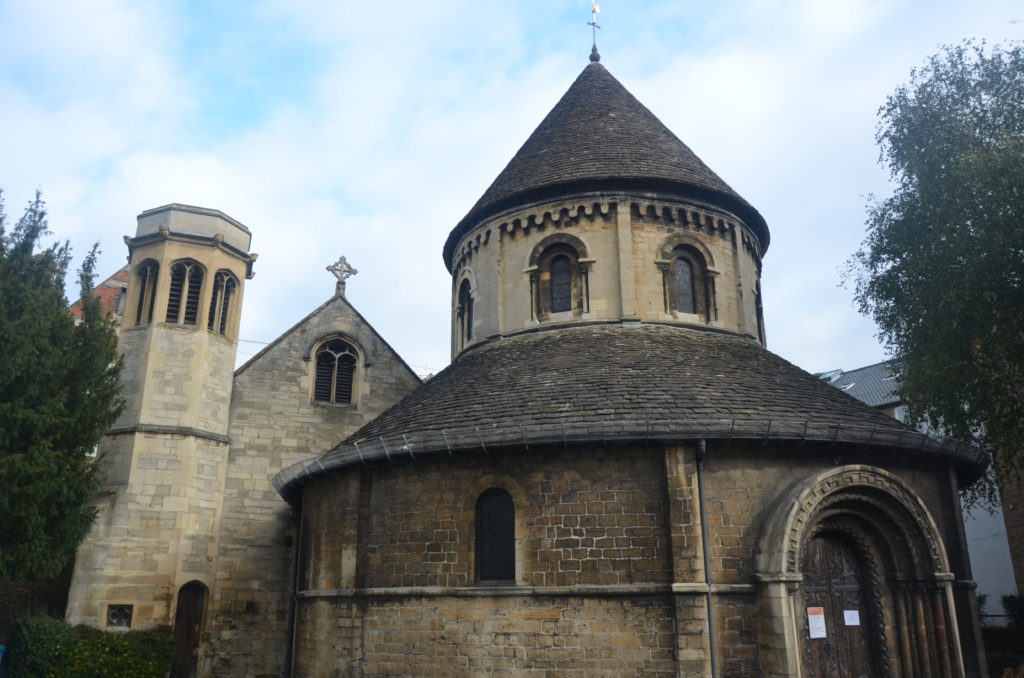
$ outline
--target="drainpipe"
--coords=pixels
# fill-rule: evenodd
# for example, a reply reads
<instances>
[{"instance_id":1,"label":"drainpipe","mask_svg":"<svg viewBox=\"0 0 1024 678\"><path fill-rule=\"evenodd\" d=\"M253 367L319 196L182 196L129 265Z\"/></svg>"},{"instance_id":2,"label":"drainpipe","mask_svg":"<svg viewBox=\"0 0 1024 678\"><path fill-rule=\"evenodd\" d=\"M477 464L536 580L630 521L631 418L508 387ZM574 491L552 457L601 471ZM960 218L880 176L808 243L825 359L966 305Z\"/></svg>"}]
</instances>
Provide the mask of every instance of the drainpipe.
<instances>
[{"instance_id":1,"label":"drainpipe","mask_svg":"<svg viewBox=\"0 0 1024 678\"><path fill-rule=\"evenodd\" d=\"M287 628L284 666L281 674L282 678L289 678L292 674L292 666L294 650L297 600L297 596L299 588L299 579L301 575L298 570L301 548L301 541L303 537L301 533L301 507L297 510L293 509L292 514L292 527L295 537L292 557L293 561L293 568L292 589L290 593L286 626ZM343 286L341 292L345 292Z\"/></svg>"},{"instance_id":2,"label":"drainpipe","mask_svg":"<svg viewBox=\"0 0 1024 678\"><path fill-rule=\"evenodd\" d=\"M711 670L711 677L717 678L718 674L712 594L713 578L710 562L707 513L704 480L704 463L707 453L706 442L703 438L697 441L696 456L702 549L703 555L703 564L707 589L705 594Z\"/></svg>"}]
</instances>

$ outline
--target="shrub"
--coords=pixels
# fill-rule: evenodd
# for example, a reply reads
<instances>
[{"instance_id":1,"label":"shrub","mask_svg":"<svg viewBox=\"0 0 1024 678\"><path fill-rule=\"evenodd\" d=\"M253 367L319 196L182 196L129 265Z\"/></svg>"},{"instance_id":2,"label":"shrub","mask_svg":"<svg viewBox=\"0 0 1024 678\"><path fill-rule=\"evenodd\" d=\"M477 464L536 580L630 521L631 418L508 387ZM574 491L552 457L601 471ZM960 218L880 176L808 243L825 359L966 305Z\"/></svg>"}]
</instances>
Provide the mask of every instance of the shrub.
<instances>
[{"instance_id":1,"label":"shrub","mask_svg":"<svg viewBox=\"0 0 1024 678\"><path fill-rule=\"evenodd\" d=\"M84 626L73 627L62 621L39 615L31 615L17 619L12 630L10 654L11 678L121 678L127 676L138 678L164 678L170 670L173 646L170 627L160 627L151 630L116 633L103 631Z\"/></svg>"},{"instance_id":2,"label":"shrub","mask_svg":"<svg viewBox=\"0 0 1024 678\"><path fill-rule=\"evenodd\" d=\"M1016 628L1024 628L1024 597L1013 595L1004 595L1001 599L1002 606L1009 620L1009 626Z\"/></svg>"}]
</instances>

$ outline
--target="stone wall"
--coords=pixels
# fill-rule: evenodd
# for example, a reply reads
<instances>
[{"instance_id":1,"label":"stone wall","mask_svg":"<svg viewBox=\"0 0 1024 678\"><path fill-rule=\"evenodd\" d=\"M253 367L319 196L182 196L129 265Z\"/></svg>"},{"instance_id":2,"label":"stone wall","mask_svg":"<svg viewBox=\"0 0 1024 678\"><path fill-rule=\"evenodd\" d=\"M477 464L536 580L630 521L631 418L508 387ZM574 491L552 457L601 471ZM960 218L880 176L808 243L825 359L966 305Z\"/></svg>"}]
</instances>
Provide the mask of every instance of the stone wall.
<instances>
[{"instance_id":1,"label":"stone wall","mask_svg":"<svg viewBox=\"0 0 1024 678\"><path fill-rule=\"evenodd\" d=\"M535 449L451 457L444 455L355 468L334 474L305 487L302 512L309 541L297 611L295 675L476 675L488 671L503 675L594 675L623 676L657 674L708 675L710 668L706 597L710 589L719 670L723 678L755 676L762 672L759 638L761 584L754 578L760 539L780 497L808 477L847 463L866 463L863 450L813 447L803 450L733 443L728 448L709 443L705 481L711 584L704 572L694 449L686 446L641 445L586 449ZM481 492L495 486L508 490L516 504L516 584L509 586L480 585L474 581L474 502ZM963 577L962 546L947 495L950 479L945 468L892 462L891 456L867 459L898 474L922 499L941 530L956 577ZM963 628L969 656L972 628Z\"/></svg>"},{"instance_id":2,"label":"stone wall","mask_svg":"<svg viewBox=\"0 0 1024 678\"><path fill-rule=\"evenodd\" d=\"M488 221L467 234L456 249L452 294L453 352L496 335L507 335L540 325L638 318L648 322L663 322L717 327L760 338L755 298L760 274L760 253L755 239L737 217L709 207L668 201L638 200L625 197L604 197L599 204L582 200L558 202L504 214ZM531 255L540 243L553 234L566 234L579 240L586 249L588 302L583 312L560 313L538 320L531 290ZM670 240L700 249L715 282L714 306L710 319L666 309L664 268L669 262L662 251ZM467 342L458 337L458 290L464 278L471 282L473 293L473 338Z\"/></svg>"},{"instance_id":3,"label":"stone wall","mask_svg":"<svg viewBox=\"0 0 1024 678\"><path fill-rule=\"evenodd\" d=\"M207 645L203 650L206 670L214 675L277 676L286 661L293 569L295 526L289 509L271 485L272 476L286 466L322 453L399 400L420 383L417 377L342 296L338 296L325 303L236 372L231 404L231 448L226 460L223 520L220 525L216 580L212 600ZM356 402L347 405L313 402L313 351L321 339L341 335L358 349L362 360L356 370Z\"/></svg>"}]
</instances>

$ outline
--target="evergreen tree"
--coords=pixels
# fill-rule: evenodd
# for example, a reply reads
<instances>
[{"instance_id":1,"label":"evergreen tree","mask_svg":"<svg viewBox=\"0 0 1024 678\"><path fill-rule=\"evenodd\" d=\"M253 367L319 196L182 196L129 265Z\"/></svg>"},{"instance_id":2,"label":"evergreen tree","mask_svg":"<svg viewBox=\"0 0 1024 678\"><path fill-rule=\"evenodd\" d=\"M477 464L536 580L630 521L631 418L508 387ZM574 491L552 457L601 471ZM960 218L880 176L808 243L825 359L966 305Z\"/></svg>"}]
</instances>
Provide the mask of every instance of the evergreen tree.
<instances>
[{"instance_id":1,"label":"evergreen tree","mask_svg":"<svg viewBox=\"0 0 1024 678\"><path fill-rule=\"evenodd\" d=\"M996 467L1003 476L1017 475L1024 464L1024 50L1020 45L986 50L985 46L969 42L945 49L912 74L909 84L898 88L881 109L878 136L882 161L889 166L895 185L894 196L871 204L866 240L851 261L860 309L878 324L880 336L898 362L899 389L914 417L951 436L976 440L996 453Z\"/></svg>"},{"instance_id":2,"label":"evergreen tree","mask_svg":"<svg viewBox=\"0 0 1024 678\"><path fill-rule=\"evenodd\" d=\"M94 246L79 272L82 301L80 323L71 316L63 289L71 254L67 243L43 247L40 240L48 234L45 205L37 193L13 228L9 227L0 193L0 518L0 576L15 579L32 579L56 575L86 535L96 514L92 501L102 479L92 451L120 411L120 365L113 322L106 316L90 290L98 248Z\"/></svg>"}]
</instances>

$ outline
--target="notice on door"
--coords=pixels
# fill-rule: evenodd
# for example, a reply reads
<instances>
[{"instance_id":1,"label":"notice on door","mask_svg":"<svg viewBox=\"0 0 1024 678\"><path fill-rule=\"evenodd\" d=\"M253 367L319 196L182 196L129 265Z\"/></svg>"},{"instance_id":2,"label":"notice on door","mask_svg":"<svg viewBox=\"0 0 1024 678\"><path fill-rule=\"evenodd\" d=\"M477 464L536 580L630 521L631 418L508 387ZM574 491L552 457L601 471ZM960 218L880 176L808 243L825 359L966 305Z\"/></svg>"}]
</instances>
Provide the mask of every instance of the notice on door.
<instances>
[{"instance_id":1,"label":"notice on door","mask_svg":"<svg viewBox=\"0 0 1024 678\"><path fill-rule=\"evenodd\" d=\"M826 638L825 616L823 607L807 607L808 629L809 638Z\"/></svg>"},{"instance_id":2,"label":"notice on door","mask_svg":"<svg viewBox=\"0 0 1024 678\"><path fill-rule=\"evenodd\" d=\"M860 626L859 610L844 610L844 621L846 626Z\"/></svg>"}]
</instances>

